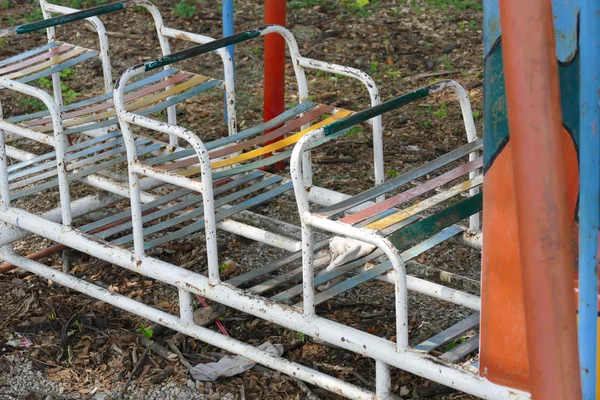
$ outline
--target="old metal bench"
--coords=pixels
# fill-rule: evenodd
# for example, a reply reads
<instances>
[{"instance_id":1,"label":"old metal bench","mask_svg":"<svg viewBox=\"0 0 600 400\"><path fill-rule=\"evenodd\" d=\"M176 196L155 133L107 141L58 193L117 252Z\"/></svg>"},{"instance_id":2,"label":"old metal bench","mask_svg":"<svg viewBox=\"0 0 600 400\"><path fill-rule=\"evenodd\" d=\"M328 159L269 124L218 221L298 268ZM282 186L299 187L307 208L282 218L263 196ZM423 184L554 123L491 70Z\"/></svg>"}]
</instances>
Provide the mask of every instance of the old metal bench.
<instances>
[{"instance_id":1,"label":"old metal bench","mask_svg":"<svg viewBox=\"0 0 600 400\"><path fill-rule=\"evenodd\" d=\"M474 351L476 338L437 358L427 353L476 325L477 315L413 348L408 347L407 289L478 310L477 296L405 275L404 262L455 236L477 233L481 196L477 191L481 183L479 149L467 95L457 82L445 81L430 85L381 104L375 83L362 72L301 57L292 34L280 26L268 26L210 42L131 67L124 72L115 88L114 103L106 108L102 102L84 105L103 117L97 118L84 110L69 109L64 120L73 130L115 119L110 108L114 105L122 133L111 132L68 148L56 147L56 156L47 154L9 171L5 163L1 167L0 218L5 224L0 230L0 258L32 272L219 347L244 356L298 378L352 398L389 398L391 394L390 365L484 398L529 398L526 394L486 381L470 369L452 364ZM171 64L268 34L279 34L287 41L298 83L300 104L267 123L206 143L196 134L180 126L151 118L157 103L163 108L182 100L177 92L155 100L152 87L168 76L187 82L196 78L171 69ZM200 295L219 303L376 360L376 389L375 393L194 324L193 295ZM460 99L469 144L384 183L381 135L381 114L446 88L452 88ZM176 287L179 294L179 316L173 315L23 257L6 245L31 232L129 270ZM356 124L370 122L373 128L375 188L352 197L313 185L309 152L325 142L339 138ZM395 285L396 340L392 341L321 316L316 313L315 306L376 277ZM226 281L221 279L217 241L219 228L295 253ZM369 91L373 107L358 113L309 102L305 68L343 74L361 80ZM130 197L131 208L89 223L71 222L68 216L102 207L101 195L79 203L70 199L68 180L79 179L80 168L88 176L100 170L117 169L128 171L126 181L104 183L111 193ZM231 218L284 194L295 195L302 224L302 240L289 240L271 232L268 226L238 226ZM315 251L327 246L327 241L313 243L313 229L359 240L375 246L374 252L314 278L316 270L327 266L323 259L315 261ZM148 255L147 250L199 232L203 233L206 244L206 273L193 272ZM11 196L26 198L21 192L45 185L60 187L62 212L51 210L38 216L11 204ZM134 133L137 126L184 141L181 148ZM290 158L291 179L265 172L262 167ZM36 115L28 128L44 129L48 122L46 115ZM339 277L345 280L317 294L314 287ZM132 78L150 72L140 82L147 84L132 88ZM63 162L65 168L56 172L64 179L55 181L53 167ZM297 259L303 261L300 268L284 268ZM20 121L12 121L13 132L21 134L25 128L13 128ZM470 229L456 224L470 218ZM200 80L189 85L199 89L206 82ZM55 136L64 137L64 132L53 129ZM469 197L457 202L455 198L468 193ZM286 137L271 144L266 143L281 136ZM166 189L160 192L149 190L159 187ZM262 132L277 128L265 136Z\"/></svg>"}]
</instances>

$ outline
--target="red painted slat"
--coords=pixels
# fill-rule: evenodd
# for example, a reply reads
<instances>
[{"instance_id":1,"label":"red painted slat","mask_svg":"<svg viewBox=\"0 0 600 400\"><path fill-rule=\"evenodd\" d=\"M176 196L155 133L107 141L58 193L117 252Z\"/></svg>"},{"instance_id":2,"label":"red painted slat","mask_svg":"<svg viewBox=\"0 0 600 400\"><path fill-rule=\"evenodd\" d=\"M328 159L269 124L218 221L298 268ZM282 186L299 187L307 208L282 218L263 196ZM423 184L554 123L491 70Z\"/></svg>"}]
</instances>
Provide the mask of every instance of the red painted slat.
<instances>
[{"instance_id":1,"label":"red painted slat","mask_svg":"<svg viewBox=\"0 0 600 400\"><path fill-rule=\"evenodd\" d=\"M449 182L462 176L482 166L482 156L470 162L462 165L455 169L443 174L424 183L365 209L343 218L339 221L350 224L354 224L390 209Z\"/></svg>"},{"instance_id":2,"label":"red painted slat","mask_svg":"<svg viewBox=\"0 0 600 400\"><path fill-rule=\"evenodd\" d=\"M237 152L251 147L258 144L262 144L274 138L281 137L295 129L299 128L306 124L310 123L324 114L333 112L334 108L330 106L320 105L302 116L269 133L250 140L242 141L241 143L228 147L210 152L209 155L213 159ZM161 167L166 170L172 170L196 164L199 161L194 157L190 158L166 165L167 166Z\"/></svg>"},{"instance_id":3,"label":"red painted slat","mask_svg":"<svg viewBox=\"0 0 600 400\"><path fill-rule=\"evenodd\" d=\"M42 54L36 56L8 66L0 69L0 75L2 75L16 71L35 64L41 61L44 61L51 58L51 57L56 56L74 48L74 46L70 45L61 45L61 46L53 48L46 52Z\"/></svg>"},{"instance_id":4,"label":"red painted slat","mask_svg":"<svg viewBox=\"0 0 600 400\"><path fill-rule=\"evenodd\" d=\"M168 86L178 83L194 75L186 72L181 72L169 78L144 88L140 90L125 96L125 103L132 101L165 88ZM83 115L90 114L96 112L103 111L114 106L113 99L96 105L95 106L83 108L63 115L63 121ZM28 127L35 126L44 125L51 122L51 116L31 121L25 123Z\"/></svg>"}]
</instances>

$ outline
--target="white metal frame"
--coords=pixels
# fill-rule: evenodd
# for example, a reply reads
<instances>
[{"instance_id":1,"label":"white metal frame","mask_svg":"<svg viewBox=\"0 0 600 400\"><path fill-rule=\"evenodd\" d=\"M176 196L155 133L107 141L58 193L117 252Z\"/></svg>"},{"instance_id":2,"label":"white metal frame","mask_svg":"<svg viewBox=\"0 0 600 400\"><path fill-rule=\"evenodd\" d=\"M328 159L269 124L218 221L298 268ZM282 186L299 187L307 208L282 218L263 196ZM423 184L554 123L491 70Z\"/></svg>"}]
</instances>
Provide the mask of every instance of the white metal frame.
<instances>
[{"instance_id":1,"label":"white metal frame","mask_svg":"<svg viewBox=\"0 0 600 400\"><path fill-rule=\"evenodd\" d=\"M0 119L0 219L4 224L0 229L0 258L32 272L237 354L241 354L263 364L348 397L360 399L389 399L391 389L389 366L393 366L483 398L496 399L528 399L529 394L494 384L462 368L442 362L408 347L406 298L407 290L411 289L476 309L480 307L476 297L432 283L407 277L398 251L384 238L374 233L331 222L311 215L308 206L309 198L325 205L346 196L312 186L310 162L306 149L311 142L323 136L323 130L319 129L306 136L295 146L291 161L292 179L302 221L302 234L304 301L302 310L273 302L220 281L215 230L227 224L215 222L212 174L207 150L198 136L169 120L167 124L126 111L124 107L123 88L131 77L143 72L141 67L133 67L124 73L116 86L114 100L127 148L129 192L122 185L97 177L87 182L120 195L130 195L134 232L134 251L126 250L74 229L70 226L72 218L110 203L119 197L92 196L71 203L63 160L66 144L57 102L41 90L0 78L0 85L40 99L50 110L54 126L54 137L47 136L42 140L56 147L61 207L39 216L11 206L9 198L4 130L29 138L32 133ZM312 263L312 227L323 229L370 243L382 249L393 265L394 273L389 275L395 286L397 339L395 343L316 315L314 304L314 271ZM320 339L326 342L376 360L376 394L372 393L295 363L268 354L253 347L194 324L190 314L192 294L197 294L236 309ZM208 263L208 276L197 274L145 255L141 216L141 203L152 200L152 195L143 191L159 186L164 182L198 191L203 196L206 220ZM37 234L98 258L179 288L180 316L171 315L17 255L7 245L29 233ZM146 127L186 141L194 148L199 160L202 178L200 182L185 178L145 165L138 159L130 124ZM380 103L379 94L373 80L360 71L301 57L295 40L289 31L277 26L268 26L260 34L276 33L284 37L289 49L297 78L301 101L308 100L308 88L303 69L314 69L346 75L360 80L368 88L373 107ZM375 158L376 184L383 182L383 156L381 116L372 119ZM469 141L476 139L467 95L459 84L449 84L459 96ZM268 231L258 229L250 235L271 244L280 240ZM180 32L163 26L157 24L158 35L181 38ZM211 39L192 34L188 40L207 42ZM245 229L243 225L229 224L231 231L238 233ZM231 112L229 122L230 134L235 126L235 112ZM279 245L296 251L297 241ZM471 220L471 230L478 230L479 224ZM151 13L155 12L153 6L146 6ZM169 51L165 38L163 50ZM233 86L226 85L231 91L234 97Z\"/></svg>"}]
</instances>

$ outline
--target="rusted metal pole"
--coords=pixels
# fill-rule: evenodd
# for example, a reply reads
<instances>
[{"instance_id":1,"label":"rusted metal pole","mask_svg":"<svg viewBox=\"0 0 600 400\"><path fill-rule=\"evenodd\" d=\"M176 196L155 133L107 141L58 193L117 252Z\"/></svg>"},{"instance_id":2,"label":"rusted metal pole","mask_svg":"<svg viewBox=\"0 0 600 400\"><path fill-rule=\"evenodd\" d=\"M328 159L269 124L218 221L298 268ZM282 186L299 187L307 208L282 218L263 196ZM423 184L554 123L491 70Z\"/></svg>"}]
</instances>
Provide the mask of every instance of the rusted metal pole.
<instances>
[{"instance_id":1,"label":"rusted metal pole","mask_svg":"<svg viewBox=\"0 0 600 400\"><path fill-rule=\"evenodd\" d=\"M268 121L282 113L284 109L285 67L285 42L284 38L276 34L271 34L264 37L264 122ZM264 20L266 24L286 25L286 0L265 0ZM282 170L284 166L283 162L278 162L272 167L274 171ZM268 143L280 140L278 138Z\"/></svg>"},{"instance_id":2,"label":"rusted metal pole","mask_svg":"<svg viewBox=\"0 0 600 400\"><path fill-rule=\"evenodd\" d=\"M550 0L500 0L501 25L503 34L504 67L510 135L514 160L514 179L516 191L518 228L521 252L522 272L528 355L530 362L530 389L534 400L581 400L581 392L578 360L576 322L573 310L573 292L574 258L569 239L569 218L567 212L567 190L561 134L562 119L557 62L555 48L551 4Z\"/></svg>"}]
</instances>

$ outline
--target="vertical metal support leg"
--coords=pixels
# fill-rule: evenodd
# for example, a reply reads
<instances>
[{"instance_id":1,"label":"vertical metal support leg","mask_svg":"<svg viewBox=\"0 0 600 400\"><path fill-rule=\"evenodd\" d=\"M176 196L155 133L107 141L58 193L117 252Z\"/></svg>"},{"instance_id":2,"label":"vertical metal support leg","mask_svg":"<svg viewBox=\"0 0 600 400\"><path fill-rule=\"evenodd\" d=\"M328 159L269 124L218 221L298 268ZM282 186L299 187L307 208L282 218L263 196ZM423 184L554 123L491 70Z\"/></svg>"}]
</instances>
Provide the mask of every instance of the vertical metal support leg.
<instances>
[{"instance_id":1,"label":"vertical metal support leg","mask_svg":"<svg viewBox=\"0 0 600 400\"><path fill-rule=\"evenodd\" d=\"M312 228L303 223L302 226L302 239L303 247L302 245L303 261L303 300L304 314L308 316L312 316L315 314L314 295L314 276L313 253Z\"/></svg>"},{"instance_id":2,"label":"vertical metal support leg","mask_svg":"<svg viewBox=\"0 0 600 400\"><path fill-rule=\"evenodd\" d=\"M64 273L68 273L70 269L71 264L71 260L72 250L73 249L67 248L62 251L62 270Z\"/></svg>"},{"instance_id":3,"label":"vertical metal support leg","mask_svg":"<svg viewBox=\"0 0 600 400\"><path fill-rule=\"evenodd\" d=\"M580 201L579 220L580 224L579 249L579 322L578 337L583 400L596 399L597 370L598 300L598 271L597 267L598 237L600 226L600 74L598 67L600 60L600 4L595 0L583 0L581 4L580 25L581 29L580 38L581 71L580 76L580 136Z\"/></svg>"},{"instance_id":4,"label":"vertical metal support leg","mask_svg":"<svg viewBox=\"0 0 600 400\"><path fill-rule=\"evenodd\" d=\"M7 165L7 159L5 137L5 131L0 129L0 209L5 210L10 204L10 197L8 176ZM0 119L4 118L3 117L2 105L0 101Z\"/></svg>"},{"instance_id":5,"label":"vertical metal support leg","mask_svg":"<svg viewBox=\"0 0 600 400\"><path fill-rule=\"evenodd\" d=\"M0 210L5 210L10 204L10 196L8 176L7 165L7 159L6 148L5 135L5 131L0 129ZM13 247L12 243L3 247L3 248L11 251L12 253ZM2 105L0 101L0 119L4 118L3 117Z\"/></svg>"},{"instance_id":6,"label":"vertical metal support leg","mask_svg":"<svg viewBox=\"0 0 600 400\"><path fill-rule=\"evenodd\" d=\"M387 400L392 397L391 390L391 379L390 366L381 361L376 360L376 396L377 400Z\"/></svg>"},{"instance_id":7,"label":"vertical metal support leg","mask_svg":"<svg viewBox=\"0 0 600 400\"><path fill-rule=\"evenodd\" d=\"M183 289L179 289L179 299L180 317L184 324L194 324L193 311L193 297L191 293Z\"/></svg>"}]
</instances>

